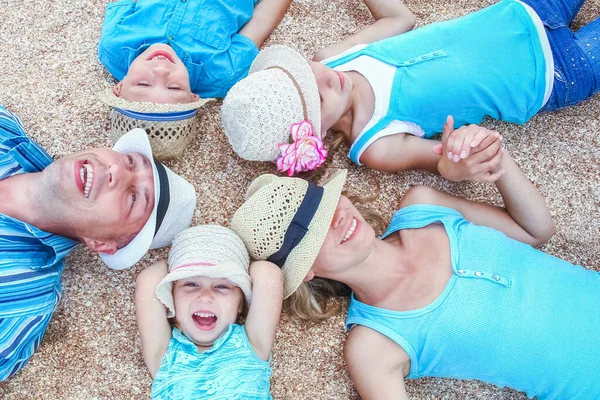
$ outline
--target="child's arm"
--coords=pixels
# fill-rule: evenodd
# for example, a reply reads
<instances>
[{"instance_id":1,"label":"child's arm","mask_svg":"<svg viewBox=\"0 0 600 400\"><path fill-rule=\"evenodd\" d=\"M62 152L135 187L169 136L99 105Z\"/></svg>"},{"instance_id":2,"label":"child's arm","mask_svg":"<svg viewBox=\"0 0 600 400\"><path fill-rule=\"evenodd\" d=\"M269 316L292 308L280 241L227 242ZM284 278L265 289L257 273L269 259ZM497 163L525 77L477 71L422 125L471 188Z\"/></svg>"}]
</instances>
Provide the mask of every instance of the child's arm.
<instances>
[{"instance_id":1,"label":"child's arm","mask_svg":"<svg viewBox=\"0 0 600 400\"><path fill-rule=\"evenodd\" d=\"M287 11L291 3L291 0L262 0L255 8L252 17L242 28L239 32L242 35L247 37L254 42L259 49L263 43L277 26Z\"/></svg>"},{"instance_id":2,"label":"child's arm","mask_svg":"<svg viewBox=\"0 0 600 400\"><path fill-rule=\"evenodd\" d=\"M468 220L476 224L491 227L500 231L512 238L531 245L538 245L546 242L554 233L554 224L545 203L544 199L508 154L504 152L497 167L488 172L489 180L495 180L496 185L504 201L505 208L474 202L447 194L428 187L420 187L411 189L404 197L401 203L401 207L419 203L436 204L456 209ZM460 163L455 163L446 157L442 157L439 163L447 165L439 168L443 176L447 175L443 170L460 177L460 173L456 173ZM448 138L454 133L461 134L460 130L470 127L463 127L456 131L445 130L442 139L442 153L446 155ZM497 133L477 126L477 128L486 130L488 137L497 138ZM479 153L474 153L465 160L475 156Z\"/></svg>"},{"instance_id":3,"label":"child's arm","mask_svg":"<svg viewBox=\"0 0 600 400\"><path fill-rule=\"evenodd\" d=\"M245 326L246 331L250 342L254 350L259 357L264 360L268 360L271 352L281 311L283 292L283 280L280 268L268 261L252 261L250 265L250 274L253 283L252 294L252 298Z\"/></svg>"},{"instance_id":4,"label":"child's arm","mask_svg":"<svg viewBox=\"0 0 600 400\"><path fill-rule=\"evenodd\" d=\"M407 32L414 28L416 21L415 17L409 9L399 0L364 0L365 3L376 22L353 35L339 43L321 50L316 53L313 58L314 61L320 61L333 56L339 54L356 45L370 43Z\"/></svg>"},{"instance_id":5,"label":"child's arm","mask_svg":"<svg viewBox=\"0 0 600 400\"><path fill-rule=\"evenodd\" d=\"M142 345L142 350L145 363L148 368L150 373L153 378L158 370L168 347L171 335L171 329L167 319L167 311L165 306L156 298L155 291L157 284L167 275L167 265L166 260L162 260L142 271L136 279L135 302L136 318Z\"/></svg>"}]
</instances>

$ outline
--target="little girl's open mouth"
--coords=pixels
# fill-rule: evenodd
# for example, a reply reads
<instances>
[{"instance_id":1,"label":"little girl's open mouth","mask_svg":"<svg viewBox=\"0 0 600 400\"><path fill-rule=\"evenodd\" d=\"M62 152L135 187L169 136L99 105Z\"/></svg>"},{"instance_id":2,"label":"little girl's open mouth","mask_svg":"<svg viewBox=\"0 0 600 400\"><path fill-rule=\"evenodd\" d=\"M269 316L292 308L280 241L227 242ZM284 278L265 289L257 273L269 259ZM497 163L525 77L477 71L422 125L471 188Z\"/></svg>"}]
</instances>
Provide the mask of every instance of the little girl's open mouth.
<instances>
[{"instance_id":1,"label":"little girl's open mouth","mask_svg":"<svg viewBox=\"0 0 600 400\"><path fill-rule=\"evenodd\" d=\"M212 312L198 311L200 312L195 312L192 316L196 327L201 330L207 331L213 329L216 324L218 318Z\"/></svg>"}]
</instances>

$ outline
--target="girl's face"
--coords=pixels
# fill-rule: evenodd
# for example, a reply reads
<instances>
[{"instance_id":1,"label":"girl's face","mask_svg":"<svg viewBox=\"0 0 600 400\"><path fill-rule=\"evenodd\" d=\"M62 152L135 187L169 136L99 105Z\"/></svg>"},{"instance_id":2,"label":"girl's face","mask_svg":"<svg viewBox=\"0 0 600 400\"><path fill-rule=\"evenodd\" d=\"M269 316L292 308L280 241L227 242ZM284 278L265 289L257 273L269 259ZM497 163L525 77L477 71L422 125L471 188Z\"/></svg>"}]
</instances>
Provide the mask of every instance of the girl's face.
<instances>
[{"instance_id":1,"label":"girl's face","mask_svg":"<svg viewBox=\"0 0 600 400\"><path fill-rule=\"evenodd\" d=\"M212 347L213 343L225 333L231 323L235 323L242 308L243 291L229 280L223 278L191 277L174 282L173 291L173 296L177 326L184 335L198 346L199 350L205 350Z\"/></svg>"},{"instance_id":2,"label":"girl's face","mask_svg":"<svg viewBox=\"0 0 600 400\"><path fill-rule=\"evenodd\" d=\"M315 276L336 279L336 272L344 271L362 262L373 251L373 244L376 237L373 229L364 219L348 198L342 195L338 202L334 216L325 239L317 257L305 279L310 280Z\"/></svg>"},{"instance_id":3,"label":"girl's face","mask_svg":"<svg viewBox=\"0 0 600 400\"><path fill-rule=\"evenodd\" d=\"M321 137L324 138L328 129L332 128L349 109L351 105L351 95L353 84L350 77L345 73L336 71L318 62L309 62L311 69L316 79L321 101Z\"/></svg>"}]
</instances>

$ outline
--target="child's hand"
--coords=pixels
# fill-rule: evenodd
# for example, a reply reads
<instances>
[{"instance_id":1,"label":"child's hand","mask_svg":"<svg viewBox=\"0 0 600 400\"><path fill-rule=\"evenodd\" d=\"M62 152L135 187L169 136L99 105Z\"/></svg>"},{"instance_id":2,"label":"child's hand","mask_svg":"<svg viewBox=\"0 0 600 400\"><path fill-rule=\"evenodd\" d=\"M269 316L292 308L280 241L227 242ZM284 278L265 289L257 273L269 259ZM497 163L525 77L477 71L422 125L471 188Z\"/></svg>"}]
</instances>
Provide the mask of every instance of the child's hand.
<instances>
[{"instance_id":1,"label":"child's hand","mask_svg":"<svg viewBox=\"0 0 600 400\"><path fill-rule=\"evenodd\" d=\"M505 172L500 167L503 153L500 133L475 125L463 126L456 130L453 129L453 118L449 116L443 128L442 144L434 147L434 153L442 155L438 163L438 170L444 178L454 181L460 181L464 180L494 182ZM458 143L477 142L477 146L469 148L469 155L465 158L450 156L449 146Z\"/></svg>"}]
</instances>

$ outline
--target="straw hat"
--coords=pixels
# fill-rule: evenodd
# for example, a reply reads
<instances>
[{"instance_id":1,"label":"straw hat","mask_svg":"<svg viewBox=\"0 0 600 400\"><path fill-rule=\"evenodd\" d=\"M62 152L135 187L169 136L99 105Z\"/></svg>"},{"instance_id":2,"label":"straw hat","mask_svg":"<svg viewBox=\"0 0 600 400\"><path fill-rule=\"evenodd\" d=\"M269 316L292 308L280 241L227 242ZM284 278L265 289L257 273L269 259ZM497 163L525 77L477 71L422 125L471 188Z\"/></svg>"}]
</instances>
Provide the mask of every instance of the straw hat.
<instances>
[{"instance_id":1,"label":"straw hat","mask_svg":"<svg viewBox=\"0 0 600 400\"><path fill-rule=\"evenodd\" d=\"M292 221L299 214L298 210L305 207L305 201L309 188L309 182L300 178L278 177L271 174L265 174L255 179L248 188L245 203L236 211L231 222L231 227L243 240L252 258L258 260L271 260L274 255L280 253L285 238L289 238L288 232ZM346 177L346 170L340 170L323 186L322 197L314 203L316 210L311 218L306 221L307 229L303 237L287 256L281 267L284 280L284 298L290 296L303 281L317 256L328 232Z\"/></svg>"},{"instance_id":2,"label":"straw hat","mask_svg":"<svg viewBox=\"0 0 600 400\"><path fill-rule=\"evenodd\" d=\"M199 128L198 120L196 117L197 109L201 108L204 104L213 99L202 99L189 103L172 104L168 103L134 102L126 100L115 95L110 87L99 95L100 101L114 108L110 111L111 125L110 136L116 141L126 132L135 128L142 128L147 132L152 146L154 155L161 160L177 157L188 147Z\"/></svg>"},{"instance_id":3,"label":"straw hat","mask_svg":"<svg viewBox=\"0 0 600 400\"><path fill-rule=\"evenodd\" d=\"M130 243L113 254L100 253L100 258L112 269L122 269L129 268L140 260L149 249L168 246L177 234L189 226L196 204L196 193L194 187L187 181L153 158L151 146L146 133L141 129L134 129L121 137L113 146L113 150L122 153L140 153L150 161L153 170L155 198L154 207L149 218L141 230Z\"/></svg>"},{"instance_id":4,"label":"straw hat","mask_svg":"<svg viewBox=\"0 0 600 400\"><path fill-rule=\"evenodd\" d=\"M221 117L225 132L235 152L243 159L255 161L275 161L279 153L278 144L289 142L291 125L304 120L311 121L315 134L320 137L321 127L320 99L316 80L308 63L303 56L296 51L285 46L272 46L261 51L250 68L249 76L236 83L227 94L221 108Z\"/></svg>"},{"instance_id":5,"label":"straw hat","mask_svg":"<svg viewBox=\"0 0 600 400\"><path fill-rule=\"evenodd\" d=\"M249 263L249 256L245 246L239 236L229 229L218 225L203 225L189 228L177 235L174 240L168 258L169 274L156 286L156 297L168 308L168 318L175 316L172 292L172 285L174 281L199 276L214 278L225 278L241 288L249 304L251 299L251 279L248 273Z\"/></svg>"}]
</instances>

